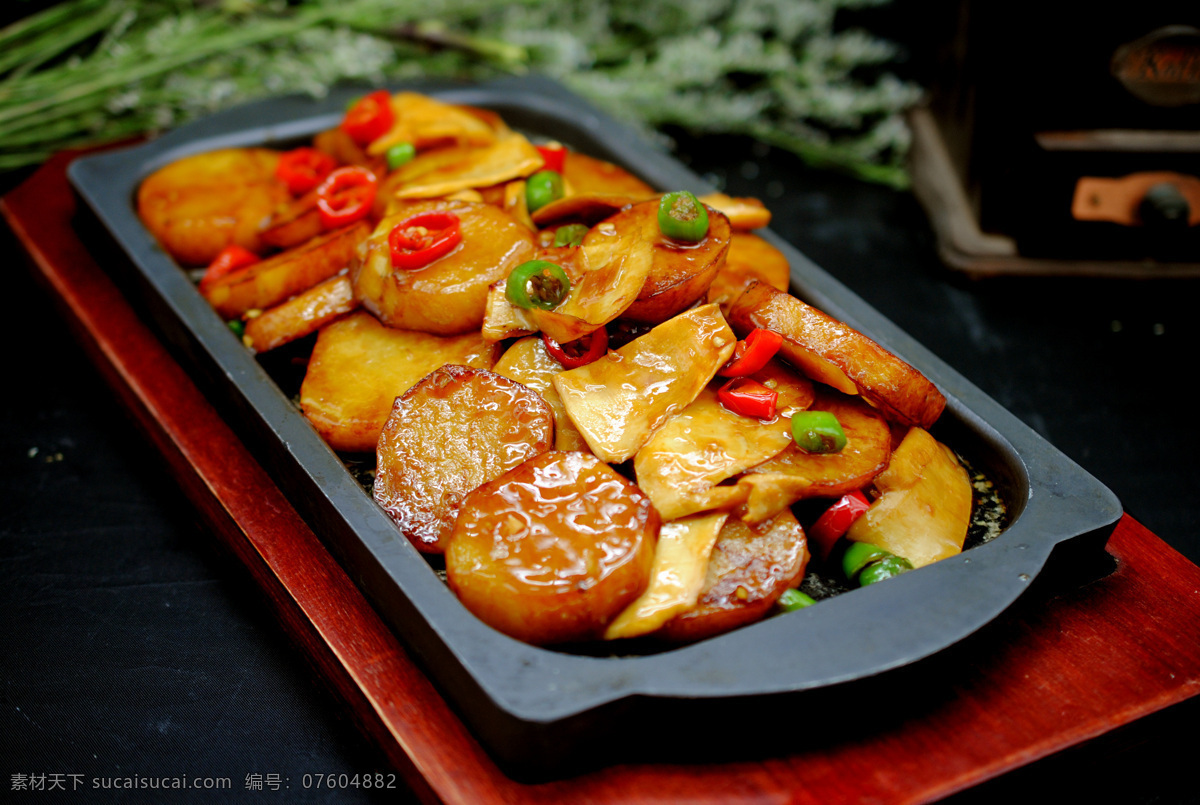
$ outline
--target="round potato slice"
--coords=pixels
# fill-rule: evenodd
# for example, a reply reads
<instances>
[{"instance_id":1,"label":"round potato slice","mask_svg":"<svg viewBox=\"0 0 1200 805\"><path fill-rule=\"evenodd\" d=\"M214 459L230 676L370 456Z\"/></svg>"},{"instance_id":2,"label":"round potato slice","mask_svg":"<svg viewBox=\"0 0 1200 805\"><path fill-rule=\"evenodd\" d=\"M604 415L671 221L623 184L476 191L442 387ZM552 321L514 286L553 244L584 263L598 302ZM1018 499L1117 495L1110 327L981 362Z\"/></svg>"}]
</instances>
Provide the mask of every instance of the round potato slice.
<instances>
[{"instance_id":1,"label":"round potato slice","mask_svg":"<svg viewBox=\"0 0 1200 805\"><path fill-rule=\"evenodd\" d=\"M463 503L445 554L449 586L471 612L499 631L537 646L600 638L609 622L641 594L649 582L660 520L649 500L638 488L606 464L588 453L553 451L537 456L501 477L474 490Z\"/></svg>"},{"instance_id":2,"label":"round potato slice","mask_svg":"<svg viewBox=\"0 0 1200 805\"><path fill-rule=\"evenodd\" d=\"M659 229L658 218L659 201L655 199L632 205L611 217L596 228L612 226L623 240L651 243L652 260L649 274L634 302L621 314L622 318L637 322L655 323L664 321L704 298L713 280L724 264L730 241L731 229L728 219L714 208L708 208L709 228L707 235L697 243L680 243L664 237Z\"/></svg>"},{"instance_id":3,"label":"round potato slice","mask_svg":"<svg viewBox=\"0 0 1200 805\"><path fill-rule=\"evenodd\" d=\"M804 575L809 557L804 530L789 509L757 527L734 518L727 520L711 553L704 585L694 608L667 621L655 634L670 640L696 640L720 634L760 619L766 615L786 589L798 585Z\"/></svg>"},{"instance_id":4,"label":"round potato slice","mask_svg":"<svg viewBox=\"0 0 1200 805\"><path fill-rule=\"evenodd\" d=\"M464 499L473 489L552 447L554 438L554 413L538 394L519 383L486 370L448 364L431 373L397 399L378 441L376 476L373 491L376 500L418 550L429 553L442 553Z\"/></svg>"},{"instance_id":5,"label":"round potato slice","mask_svg":"<svg viewBox=\"0 0 1200 805\"><path fill-rule=\"evenodd\" d=\"M207 266L226 245L237 244L258 254L265 248L258 235L262 222L270 218L277 208L291 201L287 185L274 176L279 152L258 148L232 148L184 157L152 173L138 188L137 205L140 218L161 245L176 261L185 266Z\"/></svg>"},{"instance_id":6,"label":"round potato slice","mask_svg":"<svg viewBox=\"0 0 1200 805\"><path fill-rule=\"evenodd\" d=\"M499 208L483 202L428 200L404 204L399 211L382 220L365 244L360 263L351 271L355 292L364 306L389 326L444 335L453 335L480 329L484 319L489 285L505 277L518 265L534 256L536 249L533 231ZM462 241L453 251L421 268L397 269L392 266L388 238L393 227L412 216L426 212L445 212L457 215L461 223Z\"/></svg>"}]
</instances>

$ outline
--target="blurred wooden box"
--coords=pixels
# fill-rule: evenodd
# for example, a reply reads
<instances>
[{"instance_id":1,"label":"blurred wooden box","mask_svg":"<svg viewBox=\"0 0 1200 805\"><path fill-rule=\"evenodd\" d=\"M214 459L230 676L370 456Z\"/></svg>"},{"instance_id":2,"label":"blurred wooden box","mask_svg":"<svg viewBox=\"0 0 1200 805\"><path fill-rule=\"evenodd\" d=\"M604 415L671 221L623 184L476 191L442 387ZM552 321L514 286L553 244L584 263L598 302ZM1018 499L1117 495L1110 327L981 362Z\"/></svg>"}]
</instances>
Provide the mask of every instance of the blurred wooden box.
<instances>
[{"instance_id":1,"label":"blurred wooden box","mask_svg":"<svg viewBox=\"0 0 1200 805\"><path fill-rule=\"evenodd\" d=\"M1003 4L958 0L942 4L950 24L933 50L936 63L927 104L910 113L914 137L911 158L914 191L930 217L945 265L974 276L1009 274L1150 277L1200 276L1200 4L1149 2L1101 9L1092 3L1054 3L1051 15L1045 5L1024 0Z\"/></svg>"}]
</instances>

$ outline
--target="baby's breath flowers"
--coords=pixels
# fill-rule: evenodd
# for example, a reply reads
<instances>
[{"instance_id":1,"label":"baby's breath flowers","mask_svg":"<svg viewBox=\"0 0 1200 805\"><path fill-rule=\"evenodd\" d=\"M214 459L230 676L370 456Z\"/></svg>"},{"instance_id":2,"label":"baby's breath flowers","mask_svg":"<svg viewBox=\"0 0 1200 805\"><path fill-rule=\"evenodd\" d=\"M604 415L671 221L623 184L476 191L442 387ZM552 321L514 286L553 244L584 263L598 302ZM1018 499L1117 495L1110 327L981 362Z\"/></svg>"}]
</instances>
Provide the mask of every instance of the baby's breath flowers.
<instances>
[{"instance_id":1,"label":"baby's breath flowers","mask_svg":"<svg viewBox=\"0 0 1200 805\"><path fill-rule=\"evenodd\" d=\"M653 133L672 126L696 133L744 134L868 180L904 186L908 132L902 113L919 98L920 89L885 70L898 53L892 44L858 29L840 30L836 23L840 11L888 0L439 0L435 19L426 0L69 0L0 30L0 172L37 163L63 148L158 131L222 108L269 95L304 93L318 98L339 81L372 84L426 76L484 77L531 70L552 76L613 115Z\"/></svg>"}]
</instances>

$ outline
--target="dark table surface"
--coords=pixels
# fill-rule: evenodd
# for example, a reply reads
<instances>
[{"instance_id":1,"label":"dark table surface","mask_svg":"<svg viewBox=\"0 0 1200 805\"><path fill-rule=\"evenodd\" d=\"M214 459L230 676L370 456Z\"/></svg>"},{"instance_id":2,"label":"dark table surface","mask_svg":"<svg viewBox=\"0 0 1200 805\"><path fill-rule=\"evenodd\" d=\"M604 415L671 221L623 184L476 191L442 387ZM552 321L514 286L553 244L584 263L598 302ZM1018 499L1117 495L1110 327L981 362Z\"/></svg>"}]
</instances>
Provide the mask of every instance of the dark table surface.
<instances>
[{"instance_id":1,"label":"dark table surface","mask_svg":"<svg viewBox=\"0 0 1200 805\"><path fill-rule=\"evenodd\" d=\"M380 753L357 733L341 703L325 688L273 619L252 580L204 528L150 446L143 440L21 265L15 244L5 241L7 315L0 319L10 380L0 402L4 504L0 511L0 678L3 682L0 800L13 801L292 802L394 801L408 796L401 791L305 788L319 775L388 772ZM733 194L761 197L774 212L773 228L1111 488L1129 513L1194 562L1200 561L1199 438L1192 382L1197 366L1196 282L1044 279L970 280L940 265L928 221L911 195L805 167L790 156L736 138L681 142L681 156ZM1102 741L966 794L963 801L992 801L1061 777L1097 801L1196 802L1169 713L1124 732L1121 743ZM227 778L230 791L122 792L103 788L112 778ZM15 791L33 780L68 792ZM1108 764L1102 776L1089 770L1096 761Z\"/></svg>"}]
</instances>

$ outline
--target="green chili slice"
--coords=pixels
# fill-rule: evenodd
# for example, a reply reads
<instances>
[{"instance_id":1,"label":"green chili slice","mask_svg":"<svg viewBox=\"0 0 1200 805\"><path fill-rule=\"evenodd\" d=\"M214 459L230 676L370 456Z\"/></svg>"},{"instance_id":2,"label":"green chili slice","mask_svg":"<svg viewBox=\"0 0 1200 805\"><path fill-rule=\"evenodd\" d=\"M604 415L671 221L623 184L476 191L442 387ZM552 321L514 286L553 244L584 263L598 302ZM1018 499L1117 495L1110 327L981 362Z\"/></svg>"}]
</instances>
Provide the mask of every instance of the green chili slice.
<instances>
[{"instance_id":1,"label":"green chili slice","mask_svg":"<svg viewBox=\"0 0 1200 805\"><path fill-rule=\"evenodd\" d=\"M909 571L913 569L911 563L903 557L890 555L865 567L859 574L858 579L860 586L866 586L870 584L885 580Z\"/></svg>"},{"instance_id":2,"label":"green chili slice","mask_svg":"<svg viewBox=\"0 0 1200 805\"><path fill-rule=\"evenodd\" d=\"M782 594L778 600L778 606L783 610L789 612L808 607L816 603L812 597L794 588L789 588Z\"/></svg>"},{"instance_id":3,"label":"green chili slice","mask_svg":"<svg viewBox=\"0 0 1200 805\"><path fill-rule=\"evenodd\" d=\"M791 429L794 442L803 450L810 453L832 453L841 451L846 445L847 438L836 416L829 412L808 410L795 413L791 419Z\"/></svg>"},{"instance_id":4,"label":"green chili slice","mask_svg":"<svg viewBox=\"0 0 1200 805\"><path fill-rule=\"evenodd\" d=\"M527 179L525 188L527 208L531 213L551 202L562 198L564 192L562 175L557 172L550 170L542 170L533 174Z\"/></svg>"},{"instance_id":5,"label":"green chili slice","mask_svg":"<svg viewBox=\"0 0 1200 805\"><path fill-rule=\"evenodd\" d=\"M537 308L548 310L555 308L568 296L571 285L569 278L560 266L548 261L535 260L523 263L515 268L509 275L505 290L506 297L513 304L526 309Z\"/></svg>"},{"instance_id":6,"label":"green chili slice","mask_svg":"<svg viewBox=\"0 0 1200 805\"><path fill-rule=\"evenodd\" d=\"M658 222L660 230L665 237L674 240L688 242L697 242L705 237L709 228L709 218L704 205L690 191L676 191L663 196L660 202L658 212Z\"/></svg>"},{"instance_id":7,"label":"green chili slice","mask_svg":"<svg viewBox=\"0 0 1200 805\"><path fill-rule=\"evenodd\" d=\"M583 224L569 224L558 227L555 233L555 237L553 243L554 247L575 246L579 246L588 230L587 226Z\"/></svg>"},{"instance_id":8,"label":"green chili slice","mask_svg":"<svg viewBox=\"0 0 1200 805\"><path fill-rule=\"evenodd\" d=\"M385 157L389 170L394 170L410 161L415 157L416 151L412 143L402 142L389 147L385 153Z\"/></svg>"},{"instance_id":9,"label":"green chili slice","mask_svg":"<svg viewBox=\"0 0 1200 805\"><path fill-rule=\"evenodd\" d=\"M845 575L848 579L853 580L866 568L872 564L893 555L889 551L869 543L851 541L847 546L842 559L842 568Z\"/></svg>"}]
</instances>

